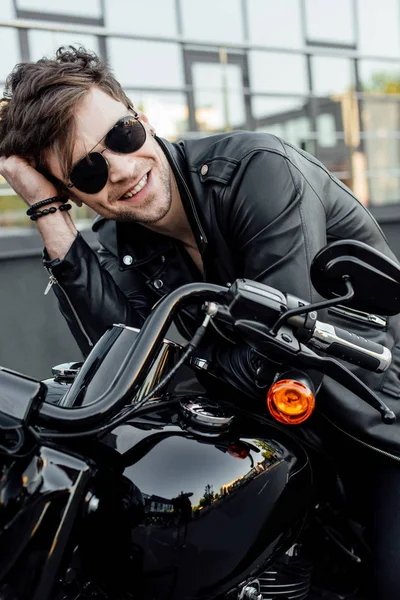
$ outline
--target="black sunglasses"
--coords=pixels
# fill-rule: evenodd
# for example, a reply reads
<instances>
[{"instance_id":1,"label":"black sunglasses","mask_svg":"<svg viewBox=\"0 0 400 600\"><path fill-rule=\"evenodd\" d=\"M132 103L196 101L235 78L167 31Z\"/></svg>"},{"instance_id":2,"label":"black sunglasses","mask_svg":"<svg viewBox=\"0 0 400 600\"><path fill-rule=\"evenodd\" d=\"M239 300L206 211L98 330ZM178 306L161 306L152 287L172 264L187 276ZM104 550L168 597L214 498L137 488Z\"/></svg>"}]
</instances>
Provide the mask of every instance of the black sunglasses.
<instances>
[{"instance_id":1,"label":"black sunglasses","mask_svg":"<svg viewBox=\"0 0 400 600\"><path fill-rule=\"evenodd\" d=\"M137 114L133 109L131 109L134 115L121 118L99 142L94 147L104 140L105 149L101 152L95 152L91 151L74 165L71 171L69 178L71 183L66 185L69 188L75 187L79 190L88 194L94 194L100 192L104 187L108 180L108 164L102 153L107 149L117 153L126 154L134 152L140 149L146 141L146 131Z\"/></svg>"}]
</instances>

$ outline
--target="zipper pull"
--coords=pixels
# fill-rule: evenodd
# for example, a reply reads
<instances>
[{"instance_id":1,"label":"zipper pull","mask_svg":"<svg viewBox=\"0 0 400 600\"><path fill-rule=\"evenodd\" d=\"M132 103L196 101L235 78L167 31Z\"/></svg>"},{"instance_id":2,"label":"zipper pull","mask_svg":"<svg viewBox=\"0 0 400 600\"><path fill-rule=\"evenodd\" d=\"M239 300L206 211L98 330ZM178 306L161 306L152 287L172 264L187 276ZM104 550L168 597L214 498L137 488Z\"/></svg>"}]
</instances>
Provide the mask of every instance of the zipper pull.
<instances>
[{"instance_id":1,"label":"zipper pull","mask_svg":"<svg viewBox=\"0 0 400 600\"><path fill-rule=\"evenodd\" d=\"M47 286L44 292L44 295L47 295L52 287L53 285L58 283L56 278L51 274L49 278L49 281Z\"/></svg>"}]
</instances>

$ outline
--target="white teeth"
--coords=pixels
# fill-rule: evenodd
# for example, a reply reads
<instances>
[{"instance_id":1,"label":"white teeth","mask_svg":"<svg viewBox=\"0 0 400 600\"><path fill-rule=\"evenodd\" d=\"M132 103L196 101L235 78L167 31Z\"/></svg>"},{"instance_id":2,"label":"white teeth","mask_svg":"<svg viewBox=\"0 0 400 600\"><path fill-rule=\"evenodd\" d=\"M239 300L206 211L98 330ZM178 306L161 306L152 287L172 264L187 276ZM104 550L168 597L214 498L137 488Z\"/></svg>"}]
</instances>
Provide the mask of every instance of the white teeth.
<instances>
[{"instance_id":1,"label":"white teeth","mask_svg":"<svg viewBox=\"0 0 400 600\"><path fill-rule=\"evenodd\" d=\"M137 194L141 189L143 189L146 184L147 184L148 176L146 173L144 176L134 188L131 192L125 194L120 198L130 198Z\"/></svg>"}]
</instances>

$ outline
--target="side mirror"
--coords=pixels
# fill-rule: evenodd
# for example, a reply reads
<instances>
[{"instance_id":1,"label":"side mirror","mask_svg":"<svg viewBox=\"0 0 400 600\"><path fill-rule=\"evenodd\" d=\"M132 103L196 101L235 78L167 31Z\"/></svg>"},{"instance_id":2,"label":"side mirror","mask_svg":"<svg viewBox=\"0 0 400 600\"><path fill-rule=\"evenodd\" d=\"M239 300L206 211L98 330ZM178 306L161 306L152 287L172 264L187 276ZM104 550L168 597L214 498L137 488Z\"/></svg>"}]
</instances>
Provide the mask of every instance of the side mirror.
<instances>
[{"instance_id":1,"label":"side mirror","mask_svg":"<svg viewBox=\"0 0 400 600\"><path fill-rule=\"evenodd\" d=\"M354 298L345 304L357 310L388 316L400 313L400 265L377 250L360 241L352 240L339 240L324 247L313 259L310 270L311 280L316 291L325 298L329 299L342 296L347 292L343 280L347 276L350 280L355 293Z\"/></svg>"}]
</instances>

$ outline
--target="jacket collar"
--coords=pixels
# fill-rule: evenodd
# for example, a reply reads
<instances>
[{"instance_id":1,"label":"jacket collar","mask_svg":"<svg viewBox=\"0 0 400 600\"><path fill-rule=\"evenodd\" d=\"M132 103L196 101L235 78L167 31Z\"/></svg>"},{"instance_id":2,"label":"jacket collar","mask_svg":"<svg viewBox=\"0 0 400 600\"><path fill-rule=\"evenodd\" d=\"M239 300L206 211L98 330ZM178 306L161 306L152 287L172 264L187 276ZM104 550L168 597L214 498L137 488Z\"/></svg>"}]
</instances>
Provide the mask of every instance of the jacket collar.
<instances>
[{"instance_id":1,"label":"jacket collar","mask_svg":"<svg viewBox=\"0 0 400 600\"><path fill-rule=\"evenodd\" d=\"M123 258L128 255L132 259L129 267L138 266L168 252L175 242L172 238L152 231L134 222L116 222L117 245L120 267L126 269L127 265L123 263ZM180 196L197 244L202 255L205 251L207 246L207 238L196 207L194 197L188 185L187 166L183 143L171 143L161 138L155 137L162 149L175 176ZM98 231L108 220L99 215L95 220L92 227L93 231Z\"/></svg>"},{"instance_id":2,"label":"jacket collar","mask_svg":"<svg viewBox=\"0 0 400 600\"><path fill-rule=\"evenodd\" d=\"M196 208L195 197L189 187L188 183L189 179L187 169L187 165L183 142L173 144L161 138L156 138L158 142L165 154L176 179L182 203L187 216L197 244L201 254L203 254L207 245L207 237L200 219L199 213Z\"/></svg>"}]
</instances>

